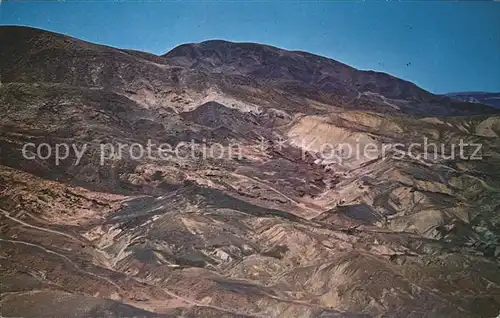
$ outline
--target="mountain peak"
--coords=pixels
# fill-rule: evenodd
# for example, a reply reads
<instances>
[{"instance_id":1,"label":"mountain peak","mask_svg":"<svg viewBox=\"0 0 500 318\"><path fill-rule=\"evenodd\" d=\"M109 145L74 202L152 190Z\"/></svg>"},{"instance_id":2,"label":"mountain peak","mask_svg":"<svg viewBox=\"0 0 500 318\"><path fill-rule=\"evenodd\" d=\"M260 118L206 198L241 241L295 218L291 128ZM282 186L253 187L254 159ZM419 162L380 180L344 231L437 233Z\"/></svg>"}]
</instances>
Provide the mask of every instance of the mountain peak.
<instances>
[{"instance_id":1,"label":"mountain peak","mask_svg":"<svg viewBox=\"0 0 500 318\"><path fill-rule=\"evenodd\" d=\"M402 112L407 114L434 115L464 114L488 112L493 110L481 106L462 103L429 93L412 83L384 73L359 70L332 59L300 51L291 51L264 44L244 42L232 42L218 39L180 45L163 56L158 56L143 52L121 49L95 44L48 31L25 27L9 26L0 28L0 66L2 70L2 82L38 81L101 87L121 87L129 91L147 88L156 104L165 98L155 96L166 87L184 85L195 91L210 89L229 95L237 94L237 99L245 99L253 104L271 104L276 108L289 107L301 109L314 102L338 107L370 110L383 113ZM141 97L142 102L151 103L151 98Z\"/></svg>"}]
</instances>

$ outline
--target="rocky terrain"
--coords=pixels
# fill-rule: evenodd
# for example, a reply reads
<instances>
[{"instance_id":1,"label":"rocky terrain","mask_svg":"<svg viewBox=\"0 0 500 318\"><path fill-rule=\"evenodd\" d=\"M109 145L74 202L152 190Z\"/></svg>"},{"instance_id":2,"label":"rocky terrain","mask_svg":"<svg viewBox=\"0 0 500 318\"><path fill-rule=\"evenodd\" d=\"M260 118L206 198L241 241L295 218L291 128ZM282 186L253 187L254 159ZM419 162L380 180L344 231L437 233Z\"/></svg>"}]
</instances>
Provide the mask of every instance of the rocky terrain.
<instances>
[{"instance_id":1,"label":"rocky terrain","mask_svg":"<svg viewBox=\"0 0 500 318\"><path fill-rule=\"evenodd\" d=\"M287 51L261 44L214 41L182 45L162 56L93 44L55 33L23 27L0 27L0 314L4 317L496 317L500 312L500 112L483 104L463 102L430 93L415 85L383 73L358 70L336 61L304 52ZM173 145L166 153L154 146L147 156L137 156L131 144ZM44 143L67 152L59 161L36 147ZM324 145L344 145L330 153ZM457 144L469 144L458 154ZM116 155L120 143L126 146Z\"/></svg>"}]
</instances>

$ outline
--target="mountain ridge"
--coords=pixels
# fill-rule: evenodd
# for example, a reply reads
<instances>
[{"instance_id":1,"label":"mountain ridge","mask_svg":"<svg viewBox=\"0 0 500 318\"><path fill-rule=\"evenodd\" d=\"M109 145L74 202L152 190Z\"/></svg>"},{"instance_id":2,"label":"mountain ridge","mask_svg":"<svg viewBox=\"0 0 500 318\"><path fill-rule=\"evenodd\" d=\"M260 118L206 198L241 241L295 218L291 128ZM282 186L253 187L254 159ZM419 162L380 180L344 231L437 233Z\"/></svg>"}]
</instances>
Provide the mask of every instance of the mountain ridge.
<instances>
[{"instance_id":1,"label":"mountain ridge","mask_svg":"<svg viewBox=\"0 0 500 318\"><path fill-rule=\"evenodd\" d=\"M202 73L194 75L203 82L204 72L215 74L222 72L219 68L223 65L226 76L233 74L234 81L250 85L251 89L263 90L263 87L252 82L256 80L267 82L278 81L275 85L289 94L293 94L295 89L304 94L311 90L321 90L321 94L309 94L309 98L315 99L323 103L329 103L328 99L336 100L344 107L354 103L363 108L372 108L376 111L391 112L395 109L404 109L404 112L419 114L423 112L419 107L425 107L425 115L435 112L436 115L452 112L458 114L468 108L467 113L496 112L478 104L474 105L477 111L473 111L471 107L428 92L408 81L397 78L389 74L373 71L361 71L335 60L317 55L298 51L289 51L266 45L254 43L238 43L221 40L212 40L191 44L182 44L161 56L133 50L119 49L104 45L97 45L92 49L95 44L52 32L26 27L1 26L3 45L9 46L10 41L18 43L22 39L31 38L25 45L31 46L36 59L50 59L50 51L44 49L47 56L43 57L44 51L36 51L36 42L30 45L37 37L41 42L37 45L53 45L55 50L71 50L73 59L80 55L83 59L85 54L95 55L106 61L106 56L117 58L119 54L126 54L116 62L117 67L126 67L126 63L133 62L126 56L143 59L173 69L171 74L160 75L161 70L154 70L152 65L146 68L157 75L150 79L157 82L167 80L166 84L171 84L167 77L178 78L176 74L185 75L186 70L175 70L175 66L186 68L191 72L195 70ZM3 82L17 81L9 77L9 68L14 67L17 62L11 58L16 54L5 51L9 56L3 56L5 63L2 67ZM202 54L196 58L190 58L188 53L178 56L187 47L194 54ZM396 99L410 100L424 105L408 105ZM58 75L51 74L49 81L57 80ZM7 34L15 32L14 38L9 40ZM106 76L113 77L109 72L119 72L120 70L109 70ZM238 56L238 51L246 52L246 56ZM281 69L265 65L282 65ZM93 79L84 79L88 84L92 83ZM201 58L203 54L210 54L210 57ZM379 99L387 98L392 99L388 101ZM53 36L57 41L51 42ZM222 87L225 83L218 83ZM208 85L217 84L212 82Z\"/></svg>"},{"instance_id":2,"label":"mountain ridge","mask_svg":"<svg viewBox=\"0 0 500 318\"><path fill-rule=\"evenodd\" d=\"M475 92L461 92L449 93L445 94L446 96L454 99L459 100L475 103L488 105L495 108L500 108L500 92L483 92L477 91Z\"/></svg>"}]
</instances>

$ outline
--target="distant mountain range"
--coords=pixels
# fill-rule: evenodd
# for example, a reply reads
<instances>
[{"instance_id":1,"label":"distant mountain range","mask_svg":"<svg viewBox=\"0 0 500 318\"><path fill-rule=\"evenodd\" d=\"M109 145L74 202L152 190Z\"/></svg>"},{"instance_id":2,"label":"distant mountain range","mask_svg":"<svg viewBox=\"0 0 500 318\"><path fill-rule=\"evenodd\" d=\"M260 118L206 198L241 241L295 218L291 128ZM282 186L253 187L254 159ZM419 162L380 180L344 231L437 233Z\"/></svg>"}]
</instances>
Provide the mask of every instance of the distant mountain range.
<instances>
[{"instance_id":1,"label":"distant mountain range","mask_svg":"<svg viewBox=\"0 0 500 318\"><path fill-rule=\"evenodd\" d=\"M500 92L459 92L455 93L449 93L444 95L457 100L473 103L477 103L486 105L497 108L500 108Z\"/></svg>"}]
</instances>

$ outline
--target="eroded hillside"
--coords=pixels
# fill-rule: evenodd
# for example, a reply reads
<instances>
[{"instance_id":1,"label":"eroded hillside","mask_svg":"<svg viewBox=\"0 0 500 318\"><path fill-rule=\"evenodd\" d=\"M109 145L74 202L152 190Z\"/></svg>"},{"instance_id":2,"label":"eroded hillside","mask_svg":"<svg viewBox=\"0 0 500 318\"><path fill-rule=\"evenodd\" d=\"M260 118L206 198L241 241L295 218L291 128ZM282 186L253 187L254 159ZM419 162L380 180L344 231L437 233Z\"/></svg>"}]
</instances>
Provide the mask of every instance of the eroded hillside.
<instances>
[{"instance_id":1,"label":"eroded hillside","mask_svg":"<svg viewBox=\"0 0 500 318\"><path fill-rule=\"evenodd\" d=\"M0 91L0 234L1 316L46 317L181 317L496 317L500 309L499 241L500 231L500 118L497 111L486 106L455 101L426 92L413 84L382 73L360 71L335 61L303 52L292 52L258 44L215 41L183 45L162 56L106 47L39 30L17 27L0 27L0 68L3 82ZM126 146L121 156L110 156L119 144L184 146L164 152L154 146L148 156L135 156ZM36 147L41 144L74 146L65 159L40 159ZM458 155L456 145L467 144Z\"/></svg>"}]
</instances>

